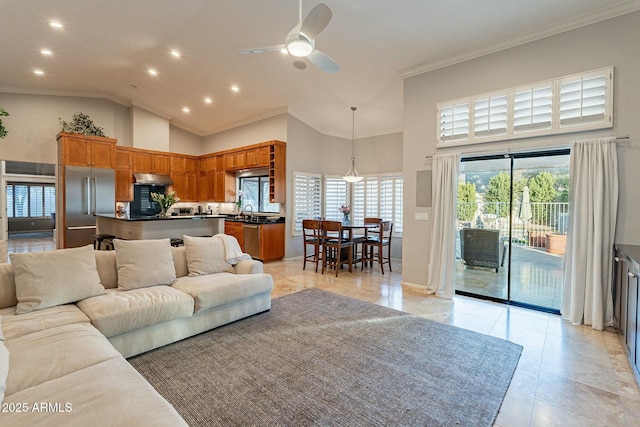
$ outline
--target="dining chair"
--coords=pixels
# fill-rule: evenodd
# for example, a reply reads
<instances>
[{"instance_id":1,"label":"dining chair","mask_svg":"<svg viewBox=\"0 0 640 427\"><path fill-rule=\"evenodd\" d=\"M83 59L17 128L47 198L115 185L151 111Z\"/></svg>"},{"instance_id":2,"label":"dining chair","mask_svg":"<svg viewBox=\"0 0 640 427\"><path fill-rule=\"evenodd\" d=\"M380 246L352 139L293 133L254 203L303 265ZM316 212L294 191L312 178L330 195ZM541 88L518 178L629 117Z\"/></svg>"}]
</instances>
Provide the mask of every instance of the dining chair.
<instances>
[{"instance_id":1,"label":"dining chair","mask_svg":"<svg viewBox=\"0 0 640 427\"><path fill-rule=\"evenodd\" d=\"M322 242L322 221L316 220L308 220L303 220L303 237L304 255L303 270L305 270L307 261L310 257L315 264L315 271L317 274ZM313 252L309 254L307 252L307 246L313 246Z\"/></svg>"},{"instance_id":2,"label":"dining chair","mask_svg":"<svg viewBox=\"0 0 640 427\"><path fill-rule=\"evenodd\" d=\"M343 234L342 223L338 221L322 221L322 246L323 250L322 261L322 273L323 275L326 267L334 267L336 272L336 278L338 273L341 264L348 264L348 270L352 273L353 247L353 242L347 239L343 238ZM345 260L342 256L342 249L348 249L348 255Z\"/></svg>"},{"instance_id":3,"label":"dining chair","mask_svg":"<svg viewBox=\"0 0 640 427\"><path fill-rule=\"evenodd\" d=\"M363 260L361 270L362 271L366 262L373 266L373 262L378 262L380 265L381 273L384 274L384 269L383 264L389 264L389 271L392 271L390 260L391 244L393 225L392 221L381 221L379 229L379 233L370 235L363 241ZM384 247L387 247L387 254L385 258L383 251ZM374 255L374 249L378 250Z\"/></svg>"}]
</instances>

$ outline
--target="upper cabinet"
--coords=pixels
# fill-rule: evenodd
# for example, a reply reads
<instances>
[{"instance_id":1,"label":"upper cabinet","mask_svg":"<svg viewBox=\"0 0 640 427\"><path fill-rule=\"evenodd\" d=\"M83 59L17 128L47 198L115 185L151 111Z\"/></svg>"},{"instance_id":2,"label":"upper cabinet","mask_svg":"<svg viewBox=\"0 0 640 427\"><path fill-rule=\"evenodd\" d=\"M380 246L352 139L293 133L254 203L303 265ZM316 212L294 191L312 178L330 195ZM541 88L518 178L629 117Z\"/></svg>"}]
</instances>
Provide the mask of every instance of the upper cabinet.
<instances>
[{"instance_id":1,"label":"upper cabinet","mask_svg":"<svg viewBox=\"0 0 640 427\"><path fill-rule=\"evenodd\" d=\"M246 150L246 167L269 167L270 151L270 147L260 147L258 148L250 149Z\"/></svg>"},{"instance_id":2,"label":"upper cabinet","mask_svg":"<svg viewBox=\"0 0 640 427\"><path fill-rule=\"evenodd\" d=\"M117 140L111 138L71 134L62 132L57 135L57 139L59 143L59 163L63 165L95 167L98 168L115 168L116 156L116 146Z\"/></svg>"},{"instance_id":3,"label":"upper cabinet","mask_svg":"<svg viewBox=\"0 0 640 427\"><path fill-rule=\"evenodd\" d=\"M169 175L170 171L170 156L168 155L142 151L135 151L133 154L133 173L148 173Z\"/></svg>"},{"instance_id":4,"label":"upper cabinet","mask_svg":"<svg viewBox=\"0 0 640 427\"><path fill-rule=\"evenodd\" d=\"M132 165L133 152L129 149L120 147L116 147L116 187L115 191L116 201L120 201L124 202L133 200L133 163Z\"/></svg>"},{"instance_id":5,"label":"upper cabinet","mask_svg":"<svg viewBox=\"0 0 640 427\"><path fill-rule=\"evenodd\" d=\"M200 201L200 195L198 191L198 183L199 179L198 170L198 158L194 157L179 155L174 155L170 157L171 171L170 175L174 183L173 185L173 189L181 201Z\"/></svg>"}]
</instances>

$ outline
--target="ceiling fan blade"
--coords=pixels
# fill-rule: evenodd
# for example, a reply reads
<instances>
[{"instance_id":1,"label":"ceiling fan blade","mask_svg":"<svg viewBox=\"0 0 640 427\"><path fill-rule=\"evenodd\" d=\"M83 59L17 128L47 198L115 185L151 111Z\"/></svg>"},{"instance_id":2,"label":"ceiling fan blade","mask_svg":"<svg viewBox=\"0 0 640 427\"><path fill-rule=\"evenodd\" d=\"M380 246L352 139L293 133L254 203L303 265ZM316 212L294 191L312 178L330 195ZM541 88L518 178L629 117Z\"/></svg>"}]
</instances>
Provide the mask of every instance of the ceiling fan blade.
<instances>
[{"instance_id":1,"label":"ceiling fan blade","mask_svg":"<svg viewBox=\"0 0 640 427\"><path fill-rule=\"evenodd\" d=\"M327 73L332 74L340 71L340 67L328 56L322 52L316 49L312 53L307 56L307 59L323 71Z\"/></svg>"},{"instance_id":2,"label":"ceiling fan blade","mask_svg":"<svg viewBox=\"0 0 640 427\"><path fill-rule=\"evenodd\" d=\"M315 39L320 32L328 25L332 17L332 11L326 4L320 3L310 11L302 23L300 30L300 32L310 39Z\"/></svg>"},{"instance_id":3,"label":"ceiling fan blade","mask_svg":"<svg viewBox=\"0 0 640 427\"><path fill-rule=\"evenodd\" d=\"M274 51L278 51L282 50L286 46L282 45L274 45L270 46L262 47L255 48L238 50L237 52L247 54L270 52Z\"/></svg>"}]
</instances>

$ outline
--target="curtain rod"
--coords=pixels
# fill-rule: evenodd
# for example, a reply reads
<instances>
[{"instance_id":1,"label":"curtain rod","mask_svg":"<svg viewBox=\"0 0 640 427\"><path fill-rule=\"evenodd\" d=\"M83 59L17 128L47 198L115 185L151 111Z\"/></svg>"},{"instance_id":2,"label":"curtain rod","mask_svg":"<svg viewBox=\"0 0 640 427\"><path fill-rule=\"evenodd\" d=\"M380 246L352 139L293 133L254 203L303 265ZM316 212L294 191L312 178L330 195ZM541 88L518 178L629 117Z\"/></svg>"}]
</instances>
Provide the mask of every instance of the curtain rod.
<instances>
[{"instance_id":1,"label":"curtain rod","mask_svg":"<svg viewBox=\"0 0 640 427\"><path fill-rule=\"evenodd\" d=\"M630 138L629 134L624 136L616 137L615 138L616 141L621 140L629 140ZM532 150L546 148L551 148L549 147L539 147L535 148L531 148ZM428 155L424 157L428 159L433 157L433 155ZM469 153L472 154L479 154L481 155L483 153ZM510 149L506 151L510 152Z\"/></svg>"}]
</instances>

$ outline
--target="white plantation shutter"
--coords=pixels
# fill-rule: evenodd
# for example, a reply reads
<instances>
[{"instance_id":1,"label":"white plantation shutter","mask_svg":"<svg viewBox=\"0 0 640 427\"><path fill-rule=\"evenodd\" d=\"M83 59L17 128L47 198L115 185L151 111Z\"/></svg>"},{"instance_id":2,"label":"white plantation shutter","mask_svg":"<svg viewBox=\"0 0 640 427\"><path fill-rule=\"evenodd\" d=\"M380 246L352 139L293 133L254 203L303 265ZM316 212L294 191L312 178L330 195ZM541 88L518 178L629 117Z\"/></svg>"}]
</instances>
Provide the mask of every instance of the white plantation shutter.
<instances>
[{"instance_id":1,"label":"white plantation shutter","mask_svg":"<svg viewBox=\"0 0 640 427\"><path fill-rule=\"evenodd\" d=\"M474 135L477 137L484 137L498 135L507 135L508 99L507 95L498 95L476 100L474 103Z\"/></svg>"},{"instance_id":2,"label":"white plantation shutter","mask_svg":"<svg viewBox=\"0 0 640 427\"><path fill-rule=\"evenodd\" d=\"M349 199L349 187L347 182L340 177L329 176L325 176L325 194L324 199L325 213L324 217L328 220L340 221L343 217L343 214L340 210L341 206L345 204L350 204Z\"/></svg>"},{"instance_id":3,"label":"white plantation shutter","mask_svg":"<svg viewBox=\"0 0 640 427\"><path fill-rule=\"evenodd\" d=\"M440 124L439 141L443 142L465 140L469 139L469 117L470 119L469 107L470 103L466 102L465 103L444 105L438 108L439 112Z\"/></svg>"},{"instance_id":4,"label":"white plantation shutter","mask_svg":"<svg viewBox=\"0 0 640 427\"><path fill-rule=\"evenodd\" d=\"M601 69L503 90L437 104L438 134L438 144L442 146L461 145L545 135L552 135L580 131L613 127L613 66ZM473 108L470 117L470 104Z\"/></svg>"},{"instance_id":5,"label":"white plantation shutter","mask_svg":"<svg viewBox=\"0 0 640 427\"><path fill-rule=\"evenodd\" d=\"M321 217L322 213L321 175L317 174L301 172L294 172L294 194L293 209L294 215L293 228L292 232L294 236L302 234L302 223L303 219L311 219Z\"/></svg>"},{"instance_id":6,"label":"white plantation shutter","mask_svg":"<svg viewBox=\"0 0 640 427\"><path fill-rule=\"evenodd\" d=\"M518 88L514 90L513 103L513 125L515 133L538 131L552 128L553 104L553 84L549 82L537 87Z\"/></svg>"},{"instance_id":7,"label":"white plantation shutter","mask_svg":"<svg viewBox=\"0 0 640 427\"><path fill-rule=\"evenodd\" d=\"M393 221L394 225L394 233L402 234L402 216L403 202L402 196L403 188L403 178L401 173L392 173L394 174L374 175L366 175L362 181L353 184L352 210L353 220L356 223L362 223L365 217L379 217L385 220Z\"/></svg>"},{"instance_id":8,"label":"white plantation shutter","mask_svg":"<svg viewBox=\"0 0 640 427\"><path fill-rule=\"evenodd\" d=\"M608 74L603 71L599 73L592 73L585 75L568 77L560 80L560 98L559 103L560 127L577 126L588 124L600 124L608 121L608 88L610 79Z\"/></svg>"}]
</instances>

